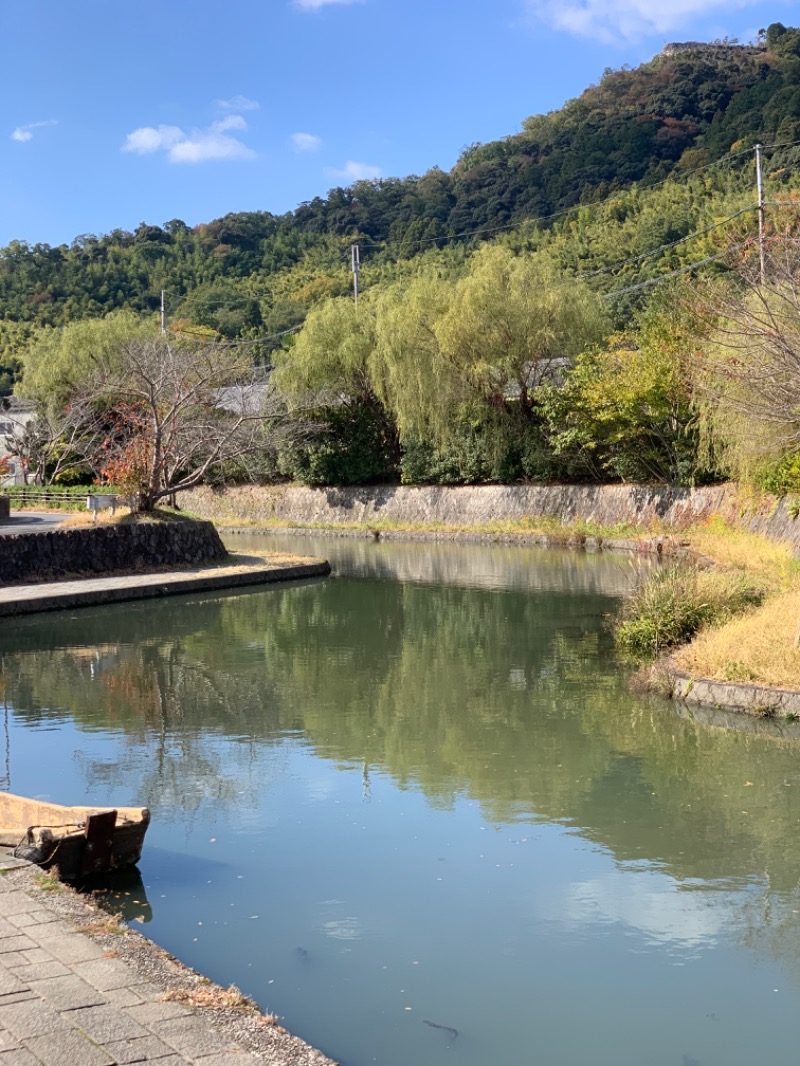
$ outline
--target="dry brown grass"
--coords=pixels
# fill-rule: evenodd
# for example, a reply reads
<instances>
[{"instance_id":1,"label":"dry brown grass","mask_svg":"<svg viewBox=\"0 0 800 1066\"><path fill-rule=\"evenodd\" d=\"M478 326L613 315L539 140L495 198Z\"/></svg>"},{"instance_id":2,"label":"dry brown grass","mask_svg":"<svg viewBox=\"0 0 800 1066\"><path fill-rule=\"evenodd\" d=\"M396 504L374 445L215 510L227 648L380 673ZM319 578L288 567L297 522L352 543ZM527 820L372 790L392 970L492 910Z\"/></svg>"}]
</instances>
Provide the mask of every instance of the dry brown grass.
<instances>
[{"instance_id":1,"label":"dry brown grass","mask_svg":"<svg viewBox=\"0 0 800 1066\"><path fill-rule=\"evenodd\" d=\"M765 604L717 629L709 629L698 635L692 643L676 653L673 660L677 668L691 675L721 681L746 682L800 690L800 651L794 644L800 618L800 587L771 596Z\"/></svg>"},{"instance_id":2,"label":"dry brown grass","mask_svg":"<svg viewBox=\"0 0 800 1066\"><path fill-rule=\"evenodd\" d=\"M706 524L693 528L686 533L686 539L694 550L711 559L720 567L745 571L763 582L765 589L776 590L784 589L800 578L800 568L789 545L772 541L763 536L728 526L720 519L713 519Z\"/></svg>"},{"instance_id":3,"label":"dry brown grass","mask_svg":"<svg viewBox=\"0 0 800 1066\"><path fill-rule=\"evenodd\" d=\"M72 513L60 524L60 528L81 528L97 526L107 526L120 524L130 520L131 512L128 508L119 507L114 515L106 510L98 512L95 522L93 513L89 511Z\"/></svg>"},{"instance_id":4,"label":"dry brown grass","mask_svg":"<svg viewBox=\"0 0 800 1066\"><path fill-rule=\"evenodd\" d=\"M164 1001L183 1003L187 1005L200 1008L221 1010L226 1009L232 1009L254 1013L258 1012L258 1008L254 1001L243 995L234 984L225 989L204 981L199 986L189 989L173 989L165 993L162 997ZM264 1018L270 1018L274 1025L275 1018L265 1014Z\"/></svg>"},{"instance_id":5,"label":"dry brown grass","mask_svg":"<svg viewBox=\"0 0 800 1066\"><path fill-rule=\"evenodd\" d=\"M130 930L121 918L116 915L108 914L92 920L79 927L82 931L90 934L103 935L126 936L130 934Z\"/></svg>"}]
</instances>

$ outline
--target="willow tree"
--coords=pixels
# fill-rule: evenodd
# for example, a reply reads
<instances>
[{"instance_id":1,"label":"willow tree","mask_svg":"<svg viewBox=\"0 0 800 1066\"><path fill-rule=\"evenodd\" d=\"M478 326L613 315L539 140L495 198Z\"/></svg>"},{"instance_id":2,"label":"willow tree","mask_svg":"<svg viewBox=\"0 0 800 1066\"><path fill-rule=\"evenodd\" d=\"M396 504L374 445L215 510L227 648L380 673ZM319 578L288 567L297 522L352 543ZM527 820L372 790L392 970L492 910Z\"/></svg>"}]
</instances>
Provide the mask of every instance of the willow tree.
<instances>
[{"instance_id":1,"label":"willow tree","mask_svg":"<svg viewBox=\"0 0 800 1066\"><path fill-rule=\"evenodd\" d=\"M309 311L303 328L292 347L275 353L274 381L289 398L321 406L327 403L339 403L352 398L373 402L375 397L369 365L375 342L375 315L364 299L358 308L352 300L339 297L328 300Z\"/></svg>"},{"instance_id":2,"label":"willow tree","mask_svg":"<svg viewBox=\"0 0 800 1066\"><path fill-rule=\"evenodd\" d=\"M18 394L44 407L52 416L80 391L82 382L97 371L109 372L120 367L120 354L125 344L135 340L146 342L158 336L156 320L126 311L116 311L102 318L79 320L60 328L48 327L37 332L19 354L23 370L21 380L16 390Z\"/></svg>"},{"instance_id":3,"label":"willow tree","mask_svg":"<svg viewBox=\"0 0 800 1066\"><path fill-rule=\"evenodd\" d=\"M445 442L465 420L508 417L529 422L536 419L536 390L544 382L554 380L578 353L602 338L609 328L599 300L581 283L558 276L552 264L542 256L517 256L504 247L486 246L473 256L468 273L455 283L421 275L405 286L394 287L378 304L377 339L374 374L380 393L395 416L403 436L429 437L439 443Z\"/></svg>"},{"instance_id":4,"label":"willow tree","mask_svg":"<svg viewBox=\"0 0 800 1066\"><path fill-rule=\"evenodd\" d=\"M426 272L409 280L395 284L379 297L376 307L375 345L369 364L372 379L379 397L393 416L403 443L411 439L441 440L452 430L454 416L470 399L470 392L464 379L453 373L453 368L443 357L437 331L452 302L454 287L448 280Z\"/></svg>"},{"instance_id":5,"label":"willow tree","mask_svg":"<svg viewBox=\"0 0 800 1066\"><path fill-rule=\"evenodd\" d=\"M369 299L362 299L357 307L351 299L335 298L313 308L292 348L275 353L274 384L286 397L290 410L301 409L303 419L312 417L317 431L281 452L281 471L290 477L312 484L342 483L353 484L395 477L399 456L399 443L395 424L376 390L373 372L376 324L374 307Z\"/></svg>"},{"instance_id":6,"label":"willow tree","mask_svg":"<svg viewBox=\"0 0 800 1066\"><path fill-rule=\"evenodd\" d=\"M492 406L503 408L515 404L526 418L533 415L535 390L546 380L553 380L576 355L608 334L608 320L599 300L583 283L559 276L553 264L544 256L517 256L504 247L486 246L474 256L469 274L457 284L449 310L437 326L436 332L442 356L453 374L463 378L470 388Z\"/></svg>"}]
</instances>

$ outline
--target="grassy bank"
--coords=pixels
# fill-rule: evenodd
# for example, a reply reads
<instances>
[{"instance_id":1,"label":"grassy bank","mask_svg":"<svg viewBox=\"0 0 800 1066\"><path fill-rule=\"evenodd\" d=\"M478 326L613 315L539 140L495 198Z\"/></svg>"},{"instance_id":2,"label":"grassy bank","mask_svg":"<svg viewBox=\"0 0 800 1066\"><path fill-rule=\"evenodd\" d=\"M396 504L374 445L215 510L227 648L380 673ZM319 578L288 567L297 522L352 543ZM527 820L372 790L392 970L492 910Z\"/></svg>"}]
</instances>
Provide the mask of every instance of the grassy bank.
<instances>
[{"instance_id":1,"label":"grassy bank","mask_svg":"<svg viewBox=\"0 0 800 1066\"><path fill-rule=\"evenodd\" d=\"M800 649L795 645L800 625L800 560L794 557L789 546L727 526L719 520L687 532L685 538L693 550L714 562L714 570L707 572L687 571L677 582L663 581L660 589L658 576L647 582L622 610L620 630L633 618L632 629L646 630L660 625L661 644L650 649L655 655L677 647L672 656L673 665L692 676L725 682L741 682L800 690Z\"/></svg>"}]
</instances>

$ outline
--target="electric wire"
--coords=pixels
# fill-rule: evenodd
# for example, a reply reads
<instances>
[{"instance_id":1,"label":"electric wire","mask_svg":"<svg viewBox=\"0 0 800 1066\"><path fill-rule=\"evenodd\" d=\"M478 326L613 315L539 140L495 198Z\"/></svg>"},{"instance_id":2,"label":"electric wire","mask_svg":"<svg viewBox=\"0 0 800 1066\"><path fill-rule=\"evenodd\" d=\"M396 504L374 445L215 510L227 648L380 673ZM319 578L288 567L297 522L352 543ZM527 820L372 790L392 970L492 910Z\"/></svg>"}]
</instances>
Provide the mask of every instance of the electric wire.
<instances>
[{"instance_id":1,"label":"electric wire","mask_svg":"<svg viewBox=\"0 0 800 1066\"><path fill-rule=\"evenodd\" d=\"M703 236L719 228L749 212L757 210L758 205L749 205L724 219L703 229L687 235L681 238L632 257L587 273L576 275L578 280L586 280L642 261L660 253L664 252Z\"/></svg>"},{"instance_id":2,"label":"electric wire","mask_svg":"<svg viewBox=\"0 0 800 1066\"><path fill-rule=\"evenodd\" d=\"M606 300L614 299L624 295L652 287L672 278L686 273L724 258L732 253L745 247L748 242L740 242L739 244L733 245L720 252L655 278L605 294L602 298Z\"/></svg>"}]
</instances>

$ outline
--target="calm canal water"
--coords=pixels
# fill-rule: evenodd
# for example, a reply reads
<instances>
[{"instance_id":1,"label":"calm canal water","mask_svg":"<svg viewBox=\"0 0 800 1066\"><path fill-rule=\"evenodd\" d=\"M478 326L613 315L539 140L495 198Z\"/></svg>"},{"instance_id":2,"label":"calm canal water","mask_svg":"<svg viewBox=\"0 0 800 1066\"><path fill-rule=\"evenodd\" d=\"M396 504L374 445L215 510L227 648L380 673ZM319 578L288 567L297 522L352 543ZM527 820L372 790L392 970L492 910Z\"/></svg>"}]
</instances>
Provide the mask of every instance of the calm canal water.
<instances>
[{"instance_id":1,"label":"calm canal water","mask_svg":"<svg viewBox=\"0 0 800 1066\"><path fill-rule=\"evenodd\" d=\"M798 1061L800 976L800 742L714 728L677 717L669 704L631 695L602 628L631 575L626 560L515 548L279 539L276 548L328 555L337 573L328 580L258 591L93 609L0 623L0 660L6 716L0 758L5 788L62 802L145 804L154 812L137 887L120 898L147 935L224 986L233 982L345 1066L419 1066L539 1063L545 1066L780 1066Z\"/></svg>"}]
</instances>

